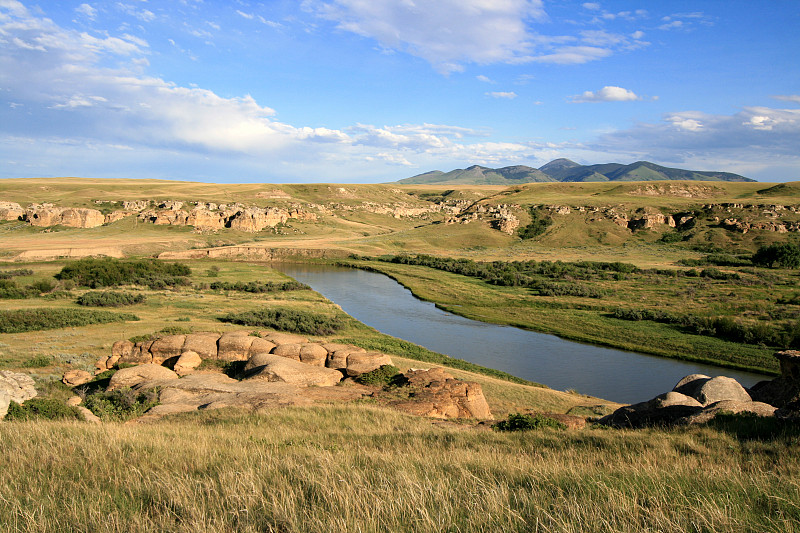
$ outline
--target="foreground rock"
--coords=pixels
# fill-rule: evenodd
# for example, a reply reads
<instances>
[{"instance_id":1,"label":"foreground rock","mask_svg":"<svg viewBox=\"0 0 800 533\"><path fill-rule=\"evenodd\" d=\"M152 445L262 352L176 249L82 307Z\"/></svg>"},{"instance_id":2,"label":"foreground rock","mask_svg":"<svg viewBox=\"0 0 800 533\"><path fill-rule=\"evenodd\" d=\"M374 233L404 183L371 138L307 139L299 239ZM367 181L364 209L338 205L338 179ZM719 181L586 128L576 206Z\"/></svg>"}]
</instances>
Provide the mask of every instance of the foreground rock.
<instances>
[{"instance_id":1,"label":"foreground rock","mask_svg":"<svg viewBox=\"0 0 800 533\"><path fill-rule=\"evenodd\" d=\"M439 418L463 418L494 419L483 394L481 386L477 383L458 380L440 368L434 368L429 370L410 370L403 374L407 382L400 390L407 395L408 399L389 401L388 405L398 409L415 415Z\"/></svg>"},{"instance_id":2,"label":"foreground rock","mask_svg":"<svg viewBox=\"0 0 800 533\"><path fill-rule=\"evenodd\" d=\"M706 423L721 413L747 413L760 417L800 418L800 351L781 351L775 354L781 365L781 376L773 380L762 381L748 391L732 378L722 376L714 377L698 374L689 375L679 381L672 391L661 395L648 401L622 407L613 413L602 418L599 423L610 426L636 428L651 426L664 426Z\"/></svg>"},{"instance_id":3,"label":"foreground rock","mask_svg":"<svg viewBox=\"0 0 800 533\"><path fill-rule=\"evenodd\" d=\"M128 387L132 388L145 382L173 380L179 377L175 372L165 367L154 364L144 364L126 368L117 371L111 378L107 390L111 391Z\"/></svg>"},{"instance_id":4,"label":"foreground rock","mask_svg":"<svg viewBox=\"0 0 800 533\"><path fill-rule=\"evenodd\" d=\"M272 354L259 354L252 357L247 365L250 371L244 381L262 380L273 382L281 382L305 386L329 387L335 385L341 381L343 376L339 371L302 362Z\"/></svg>"},{"instance_id":5,"label":"foreground rock","mask_svg":"<svg viewBox=\"0 0 800 533\"><path fill-rule=\"evenodd\" d=\"M21 404L28 400L37 396L34 380L29 376L25 374L8 371L0 371L0 420L6 416L11 401Z\"/></svg>"}]
</instances>

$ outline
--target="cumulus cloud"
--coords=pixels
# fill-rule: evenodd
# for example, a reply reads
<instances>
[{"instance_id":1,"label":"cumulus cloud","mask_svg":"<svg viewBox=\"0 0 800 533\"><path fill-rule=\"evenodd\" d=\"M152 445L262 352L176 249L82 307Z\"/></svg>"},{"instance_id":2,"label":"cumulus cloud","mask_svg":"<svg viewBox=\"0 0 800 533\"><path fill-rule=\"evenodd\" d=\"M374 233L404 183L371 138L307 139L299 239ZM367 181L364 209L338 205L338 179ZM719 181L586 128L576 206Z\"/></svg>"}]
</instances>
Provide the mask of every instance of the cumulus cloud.
<instances>
[{"instance_id":1,"label":"cumulus cloud","mask_svg":"<svg viewBox=\"0 0 800 533\"><path fill-rule=\"evenodd\" d=\"M486 95L496 99L515 99L518 95L514 92L487 92Z\"/></svg>"},{"instance_id":2,"label":"cumulus cloud","mask_svg":"<svg viewBox=\"0 0 800 533\"><path fill-rule=\"evenodd\" d=\"M488 77L484 75L479 75L475 78L479 81L487 83L494 83L494 81Z\"/></svg>"},{"instance_id":3,"label":"cumulus cloud","mask_svg":"<svg viewBox=\"0 0 800 533\"><path fill-rule=\"evenodd\" d=\"M530 37L526 22L545 18L542 0L505 0L501 2L488 2L484 0L442 0L435 2L418 2L390 0L336 0L316 4L317 12L324 17L337 22L338 28L375 39L387 48L405 51L429 61L441 72L446 73L463 70L463 62L483 64L503 62L528 54L531 50Z\"/></svg>"},{"instance_id":4,"label":"cumulus cloud","mask_svg":"<svg viewBox=\"0 0 800 533\"><path fill-rule=\"evenodd\" d=\"M586 91L580 95L573 96L571 99L572 102L580 103L603 102L613 102L634 101L642 99L632 91L616 86L606 86L597 91Z\"/></svg>"}]
</instances>

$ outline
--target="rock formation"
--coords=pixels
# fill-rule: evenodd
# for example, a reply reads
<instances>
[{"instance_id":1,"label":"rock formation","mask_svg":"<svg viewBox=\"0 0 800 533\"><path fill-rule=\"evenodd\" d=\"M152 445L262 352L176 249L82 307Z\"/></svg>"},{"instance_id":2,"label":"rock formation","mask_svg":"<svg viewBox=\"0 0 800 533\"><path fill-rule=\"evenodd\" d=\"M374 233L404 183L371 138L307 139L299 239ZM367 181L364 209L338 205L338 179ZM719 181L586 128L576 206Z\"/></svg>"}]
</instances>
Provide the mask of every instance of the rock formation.
<instances>
[{"instance_id":1,"label":"rock formation","mask_svg":"<svg viewBox=\"0 0 800 533\"><path fill-rule=\"evenodd\" d=\"M0 220L10 221L17 220L21 219L25 215L25 211L19 204L12 202L0 201Z\"/></svg>"},{"instance_id":2,"label":"rock formation","mask_svg":"<svg viewBox=\"0 0 800 533\"><path fill-rule=\"evenodd\" d=\"M389 405L393 407L415 415L439 418L467 418L492 419L493 417L483 394L481 386L477 383L458 380L440 368L435 368L428 370L411 370L403 374L407 383L399 389L408 395L408 399L390 401Z\"/></svg>"},{"instance_id":3,"label":"rock formation","mask_svg":"<svg viewBox=\"0 0 800 533\"><path fill-rule=\"evenodd\" d=\"M6 416L11 401L21 404L28 400L37 396L34 380L26 374L19 373L8 371L0 371L0 421Z\"/></svg>"}]
</instances>

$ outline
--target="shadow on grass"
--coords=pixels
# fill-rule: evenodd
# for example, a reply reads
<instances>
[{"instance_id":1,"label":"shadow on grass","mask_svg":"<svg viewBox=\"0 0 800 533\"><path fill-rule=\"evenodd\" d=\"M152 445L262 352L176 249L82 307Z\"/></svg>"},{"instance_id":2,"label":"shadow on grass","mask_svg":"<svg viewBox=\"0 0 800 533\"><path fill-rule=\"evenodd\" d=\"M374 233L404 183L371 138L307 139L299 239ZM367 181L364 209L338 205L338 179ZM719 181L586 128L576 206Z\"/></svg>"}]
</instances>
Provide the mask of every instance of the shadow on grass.
<instances>
[{"instance_id":1,"label":"shadow on grass","mask_svg":"<svg viewBox=\"0 0 800 533\"><path fill-rule=\"evenodd\" d=\"M712 420L707 423L709 427L728 434L741 441L749 441L753 440L764 441L785 440L800 441L800 420L779 419L771 417L760 417L751 413L730 414L720 413Z\"/></svg>"}]
</instances>

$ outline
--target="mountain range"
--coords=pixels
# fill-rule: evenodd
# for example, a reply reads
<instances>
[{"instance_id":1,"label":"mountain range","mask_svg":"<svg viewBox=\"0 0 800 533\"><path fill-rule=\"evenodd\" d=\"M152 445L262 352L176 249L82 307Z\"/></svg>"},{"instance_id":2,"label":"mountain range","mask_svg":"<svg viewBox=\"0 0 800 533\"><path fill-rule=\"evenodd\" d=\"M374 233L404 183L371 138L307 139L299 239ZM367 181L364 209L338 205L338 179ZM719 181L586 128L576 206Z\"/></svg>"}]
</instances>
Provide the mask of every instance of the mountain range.
<instances>
[{"instance_id":1,"label":"mountain range","mask_svg":"<svg viewBox=\"0 0 800 533\"><path fill-rule=\"evenodd\" d=\"M481 185L509 185L542 182L577 182L674 180L751 182L756 181L734 173L711 171L696 171L665 167L646 161L639 161L628 165L617 163L582 165L568 159L561 158L552 161L537 169L529 166L517 165L494 169L477 165L471 166L465 169L457 169L449 172L432 171L397 181L404 184L458 184Z\"/></svg>"}]
</instances>

